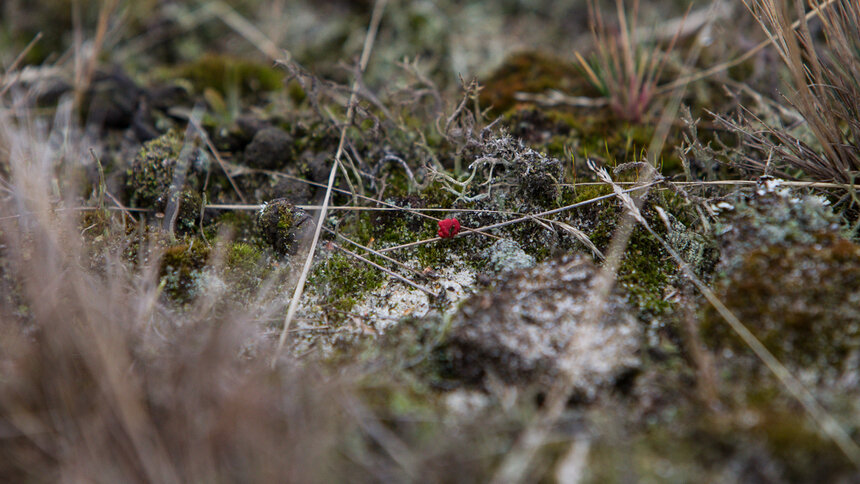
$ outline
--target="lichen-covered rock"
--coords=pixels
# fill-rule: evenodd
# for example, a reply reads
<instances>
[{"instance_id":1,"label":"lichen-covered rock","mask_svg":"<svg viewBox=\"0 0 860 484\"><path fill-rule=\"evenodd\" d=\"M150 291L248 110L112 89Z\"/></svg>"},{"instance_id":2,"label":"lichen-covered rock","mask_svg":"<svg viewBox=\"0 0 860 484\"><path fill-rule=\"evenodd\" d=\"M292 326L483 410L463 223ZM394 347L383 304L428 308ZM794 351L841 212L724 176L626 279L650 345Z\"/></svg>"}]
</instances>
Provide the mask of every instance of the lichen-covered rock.
<instances>
[{"instance_id":1,"label":"lichen-covered rock","mask_svg":"<svg viewBox=\"0 0 860 484\"><path fill-rule=\"evenodd\" d=\"M504 272L533 267L536 262L534 257L528 254L514 241L510 239L500 239L487 249L483 253L485 259L489 260L488 268L497 273Z\"/></svg>"},{"instance_id":2,"label":"lichen-covered rock","mask_svg":"<svg viewBox=\"0 0 860 484\"><path fill-rule=\"evenodd\" d=\"M817 243L821 237L827 238L841 235L842 229L839 216L835 214L824 198L811 195L802 195L780 186L780 180L769 177L762 177L759 181L756 191L748 195L742 195L733 200L721 202L713 207L722 214L722 222L717 226L718 240L721 251L720 270L729 271L740 263L744 255L765 245L791 245L796 244L811 245Z\"/></svg>"},{"instance_id":3,"label":"lichen-covered rock","mask_svg":"<svg viewBox=\"0 0 860 484\"><path fill-rule=\"evenodd\" d=\"M257 222L260 235L278 253L287 255L294 254L298 247L297 243L308 235L313 229L314 224L310 216L303 210L296 207L284 199L276 199L265 204L259 211Z\"/></svg>"},{"instance_id":4,"label":"lichen-covered rock","mask_svg":"<svg viewBox=\"0 0 860 484\"><path fill-rule=\"evenodd\" d=\"M798 195L778 187L773 179L764 181L753 195L722 205L724 220L720 239L722 257L718 268L723 277L717 284L718 296L771 352L790 366L816 367L822 370L839 370L860 353L860 245L842 237L842 228L837 217L820 197ZM708 311L703 324L703 334L711 345L742 350L744 346L714 311Z\"/></svg>"},{"instance_id":5,"label":"lichen-covered rock","mask_svg":"<svg viewBox=\"0 0 860 484\"><path fill-rule=\"evenodd\" d=\"M598 269L587 257L569 256L515 272L493 289L470 298L453 318L448 338L448 352L454 374L467 381L477 383L487 374L493 374L509 384L549 386L557 377L569 378L583 395L592 396L601 385L612 383L620 375L638 366L641 331L619 290L613 292L605 303L603 317L598 321L590 322L586 319L592 287Z\"/></svg>"},{"instance_id":6,"label":"lichen-covered rock","mask_svg":"<svg viewBox=\"0 0 860 484\"><path fill-rule=\"evenodd\" d=\"M273 127L269 127L258 130L252 140L245 149L244 154L245 163L250 167L263 169L274 170L282 167L293 160L292 148L293 140L289 133L279 128Z\"/></svg>"}]
</instances>

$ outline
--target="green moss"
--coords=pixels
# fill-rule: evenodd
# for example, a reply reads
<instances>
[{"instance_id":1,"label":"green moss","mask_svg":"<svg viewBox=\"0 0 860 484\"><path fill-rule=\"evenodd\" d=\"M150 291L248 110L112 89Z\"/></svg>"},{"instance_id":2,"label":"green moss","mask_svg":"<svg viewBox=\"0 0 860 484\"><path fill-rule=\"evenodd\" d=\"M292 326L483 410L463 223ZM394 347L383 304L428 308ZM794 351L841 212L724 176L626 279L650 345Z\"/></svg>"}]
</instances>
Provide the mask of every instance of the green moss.
<instances>
[{"instance_id":1,"label":"green moss","mask_svg":"<svg viewBox=\"0 0 860 484\"><path fill-rule=\"evenodd\" d=\"M180 234L188 234L192 233L199 228L200 223L203 200L199 193L190 189L185 189L175 195L178 205L178 211L175 222L175 230Z\"/></svg>"},{"instance_id":2,"label":"green moss","mask_svg":"<svg viewBox=\"0 0 860 484\"><path fill-rule=\"evenodd\" d=\"M309 286L324 297L326 308L335 310L331 315L334 320L341 320L343 316L342 312L348 312L356 302L356 298L367 292L378 288L384 280L382 273L377 269L354 259L347 255L339 252L330 255L326 259L315 266L309 277Z\"/></svg>"},{"instance_id":3,"label":"green moss","mask_svg":"<svg viewBox=\"0 0 860 484\"><path fill-rule=\"evenodd\" d=\"M137 208L147 208L162 212L167 206L168 196L172 190L176 190L180 206L180 212L178 216L179 227L190 230L199 216L199 208L202 200L199 194L191 188L197 184L197 174L200 169L206 169L206 157L197 147L188 147L190 151L187 157L183 158L184 139L178 130L172 130L148 142L138 152L127 171L126 187L130 205ZM178 181L183 183L182 187L173 186ZM177 170L181 171L182 176L177 177Z\"/></svg>"},{"instance_id":4,"label":"green moss","mask_svg":"<svg viewBox=\"0 0 860 484\"><path fill-rule=\"evenodd\" d=\"M179 77L187 79L191 82L198 93L202 93L207 89L212 89L216 91L222 96L226 97L233 93L237 92L242 95L277 90L283 87L284 74L268 65L225 55L215 54L206 54L195 61L178 66L165 75L170 78Z\"/></svg>"},{"instance_id":5,"label":"green moss","mask_svg":"<svg viewBox=\"0 0 860 484\"><path fill-rule=\"evenodd\" d=\"M487 107L492 106L496 114L505 112L516 104L515 96L517 92L540 93L553 89L575 95L586 95L593 92L586 81L578 70L572 63L538 52L523 52L509 57L502 66L483 82L484 88L480 94L480 105Z\"/></svg>"},{"instance_id":6,"label":"green moss","mask_svg":"<svg viewBox=\"0 0 860 484\"><path fill-rule=\"evenodd\" d=\"M244 242L256 246L263 246L264 242L260 238L257 225L257 216L256 212L232 210L222 212L217 216L217 220L206 227L205 232L207 239L213 239L225 232L234 240Z\"/></svg>"},{"instance_id":7,"label":"green moss","mask_svg":"<svg viewBox=\"0 0 860 484\"><path fill-rule=\"evenodd\" d=\"M840 368L846 357L860 345L860 246L844 239L835 238L830 244L800 245L766 245L747 253L720 284L718 294L720 298L766 346L779 359L794 365ZM727 327L714 311L708 310L703 325L703 333L712 345L728 346L739 350L745 346Z\"/></svg>"},{"instance_id":8,"label":"green moss","mask_svg":"<svg viewBox=\"0 0 860 484\"><path fill-rule=\"evenodd\" d=\"M612 187L606 184L595 184L593 185L576 185L570 193L569 199L564 201L565 205L570 204L579 203L614 193Z\"/></svg>"},{"instance_id":9,"label":"green moss","mask_svg":"<svg viewBox=\"0 0 860 484\"><path fill-rule=\"evenodd\" d=\"M630 238L618 271L618 280L627 290L630 296L630 302L641 311L652 315L665 313L672 306L663 299L663 291L671 274L675 273L674 264L666 264L668 256L658 241L654 240L643 228L636 226ZM592 204L590 212L596 217L591 228L587 233L590 239L604 254L616 230L621 210L615 199ZM582 194L589 200L595 193Z\"/></svg>"},{"instance_id":10,"label":"green moss","mask_svg":"<svg viewBox=\"0 0 860 484\"><path fill-rule=\"evenodd\" d=\"M148 142L141 148L128 171L127 187L130 193L129 198L132 207L151 208L163 206L166 201L166 195L173 180L174 170L177 164L183 144L182 138L179 132L174 129L165 134Z\"/></svg>"},{"instance_id":11,"label":"green moss","mask_svg":"<svg viewBox=\"0 0 860 484\"><path fill-rule=\"evenodd\" d=\"M232 269L244 270L245 271L254 269L257 265L262 255L260 250L246 243L238 242L230 244L227 259L227 265Z\"/></svg>"},{"instance_id":12,"label":"green moss","mask_svg":"<svg viewBox=\"0 0 860 484\"><path fill-rule=\"evenodd\" d=\"M230 294L236 300L242 301L254 297L256 291L271 271L270 265L266 260L261 250L254 246L243 242L234 242L229 244L226 256L224 271L224 277L231 285Z\"/></svg>"},{"instance_id":13,"label":"green moss","mask_svg":"<svg viewBox=\"0 0 860 484\"><path fill-rule=\"evenodd\" d=\"M295 253L299 236L299 231L307 227L309 216L302 210L297 208L284 199L277 199L266 203L259 213L257 219L258 230L263 240L281 255L289 255Z\"/></svg>"},{"instance_id":14,"label":"green moss","mask_svg":"<svg viewBox=\"0 0 860 484\"><path fill-rule=\"evenodd\" d=\"M166 249L161 259L160 270L161 283L164 288L164 293L174 300L182 303L190 301L196 296L197 286L197 279L206 265L210 252L210 248L198 239L193 239L189 242L173 246Z\"/></svg>"},{"instance_id":15,"label":"green moss","mask_svg":"<svg viewBox=\"0 0 860 484\"><path fill-rule=\"evenodd\" d=\"M660 243L643 228L637 224L631 235L618 271L618 280L628 291L632 304L640 309L640 314L649 317L670 314L673 304L663 299L665 291L678 275L677 265L665 251ZM713 247L703 238L685 229L693 220L681 198L667 191L653 191L641 210L649 224L661 237L672 240L674 244L700 273L710 271L714 265L715 253ZM575 213L574 225L580 227L604 254L616 230L621 210L619 203L613 198L584 206ZM573 203L592 199L611 192L611 188L605 185L590 185L576 188ZM664 208L675 223L672 231L667 231L665 224L654 209L655 204Z\"/></svg>"}]
</instances>

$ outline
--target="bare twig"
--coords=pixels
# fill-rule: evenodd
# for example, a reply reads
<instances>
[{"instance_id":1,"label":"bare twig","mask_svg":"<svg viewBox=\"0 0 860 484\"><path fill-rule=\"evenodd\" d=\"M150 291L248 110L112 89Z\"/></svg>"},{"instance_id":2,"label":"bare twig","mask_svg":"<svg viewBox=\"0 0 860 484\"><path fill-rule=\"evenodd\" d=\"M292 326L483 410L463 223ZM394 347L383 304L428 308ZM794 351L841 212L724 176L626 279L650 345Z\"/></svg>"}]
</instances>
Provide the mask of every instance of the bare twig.
<instances>
[{"instance_id":1,"label":"bare twig","mask_svg":"<svg viewBox=\"0 0 860 484\"><path fill-rule=\"evenodd\" d=\"M356 100L359 84L357 80L353 82L353 90L347 108L347 121L342 128L338 147L330 171L328 183L316 227L301 274L298 281L284 320L284 324L277 347L272 358L272 367L276 364L279 355L286 341L290 326L297 310L312 263L316 247L325 219L338 167L344 151L347 129L350 124L355 112L354 104ZM364 44L359 64L360 71L364 71L368 63L384 8L387 0L376 0Z\"/></svg>"},{"instance_id":2,"label":"bare twig","mask_svg":"<svg viewBox=\"0 0 860 484\"><path fill-rule=\"evenodd\" d=\"M325 227L323 229L348 243L379 257L396 265L399 267L412 273L419 277L426 278L426 276L423 272L416 270L401 262L391 257L365 246L346 237L339 233Z\"/></svg>"},{"instance_id":3,"label":"bare twig","mask_svg":"<svg viewBox=\"0 0 860 484\"><path fill-rule=\"evenodd\" d=\"M339 250L363 262L376 268L390 276L404 283L413 288L423 292L434 298L438 295L432 291L411 281L400 275L368 259L337 244L332 242L332 245Z\"/></svg>"},{"instance_id":4,"label":"bare twig","mask_svg":"<svg viewBox=\"0 0 860 484\"><path fill-rule=\"evenodd\" d=\"M226 165L220 154L210 139L207 133L200 125L197 119L190 117L189 121L204 141L210 151L223 171L232 187L243 203L245 203L246 199L239 188L228 170Z\"/></svg>"},{"instance_id":5,"label":"bare twig","mask_svg":"<svg viewBox=\"0 0 860 484\"><path fill-rule=\"evenodd\" d=\"M471 230L471 232L478 233L484 233L489 230L527 221L566 211L606 199L613 198L616 194L608 194L559 208L521 217L507 221L476 228ZM405 244L380 249L380 252L386 252L421 245L438 241L443 239L435 236L434 238L426 239ZM657 180L623 191L626 193L643 190L662 182L662 180Z\"/></svg>"},{"instance_id":6,"label":"bare twig","mask_svg":"<svg viewBox=\"0 0 860 484\"><path fill-rule=\"evenodd\" d=\"M271 60L277 60L282 54L282 50L251 22L238 13L228 4L219 0L206 2L203 8L208 9L220 18L223 22L240 35L245 38L248 42L259 50Z\"/></svg>"},{"instance_id":7,"label":"bare twig","mask_svg":"<svg viewBox=\"0 0 860 484\"><path fill-rule=\"evenodd\" d=\"M13 83L8 78L10 74L16 71L19 65L27 54L43 36L42 32L38 32L34 37L9 66L2 78L3 87L0 90L0 97L4 96Z\"/></svg>"}]
</instances>

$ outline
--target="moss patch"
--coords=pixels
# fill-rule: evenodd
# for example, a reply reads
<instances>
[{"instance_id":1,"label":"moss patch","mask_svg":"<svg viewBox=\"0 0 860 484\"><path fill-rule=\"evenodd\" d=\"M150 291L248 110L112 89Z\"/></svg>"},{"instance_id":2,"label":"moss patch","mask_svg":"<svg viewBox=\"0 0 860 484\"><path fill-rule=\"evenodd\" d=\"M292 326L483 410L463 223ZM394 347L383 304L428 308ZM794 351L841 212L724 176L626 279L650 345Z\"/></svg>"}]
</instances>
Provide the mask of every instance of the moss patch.
<instances>
[{"instance_id":1,"label":"moss patch","mask_svg":"<svg viewBox=\"0 0 860 484\"><path fill-rule=\"evenodd\" d=\"M780 360L805 366L840 367L845 357L860 346L860 246L844 239L838 239L826 246L793 246L769 245L753 250L744 256L736 269L730 272L719 288L719 297ZM713 310L709 310L703 326L705 334L712 343L719 346L728 345L737 349L744 347Z\"/></svg>"},{"instance_id":2,"label":"moss patch","mask_svg":"<svg viewBox=\"0 0 860 484\"><path fill-rule=\"evenodd\" d=\"M174 300L182 303L191 301L197 294L197 280L207 263L210 253L210 248L199 240L193 240L170 247L166 249L162 258L160 268L161 283L164 288L164 293Z\"/></svg>"},{"instance_id":3,"label":"moss patch","mask_svg":"<svg viewBox=\"0 0 860 484\"><path fill-rule=\"evenodd\" d=\"M273 91L283 88L284 74L268 65L230 56L210 53L202 56L196 61L181 65L175 68L165 75L171 77L179 77L187 79L191 82L197 92L201 93L208 89L216 90L221 96L227 96L233 92L237 92L242 95L264 91Z\"/></svg>"},{"instance_id":4,"label":"moss patch","mask_svg":"<svg viewBox=\"0 0 860 484\"><path fill-rule=\"evenodd\" d=\"M322 303L334 320L342 320L345 312L350 310L362 294L377 288L382 284L384 277L380 271L349 256L342 253L332 253L324 260L316 264L309 278L309 285L316 292L324 298Z\"/></svg>"},{"instance_id":5,"label":"moss patch","mask_svg":"<svg viewBox=\"0 0 860 484\"><path fill-rule=\"evenodd\" d=\"M484 82L484 88L481 92L480 99L481 105L486 107L491 106L496 113L505 112L516 104L515 94L519 92L536 93L543 93L548 90L555 89L572 95L581 95L592 90L579 71L572 63L543 53L535 52L523 52L512 56Z\"/></svg>"}]
</instances>

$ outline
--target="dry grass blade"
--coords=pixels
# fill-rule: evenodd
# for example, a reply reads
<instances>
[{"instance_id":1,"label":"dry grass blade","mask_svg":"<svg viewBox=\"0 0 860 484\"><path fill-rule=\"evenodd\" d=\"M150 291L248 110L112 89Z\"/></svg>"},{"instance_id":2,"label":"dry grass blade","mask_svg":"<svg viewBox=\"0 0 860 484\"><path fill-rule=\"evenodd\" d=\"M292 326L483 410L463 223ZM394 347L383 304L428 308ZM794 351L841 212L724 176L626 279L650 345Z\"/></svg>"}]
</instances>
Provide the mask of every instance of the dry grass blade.
<instances>
[{"instance_id":1,"label":"dry grass blade","mask_svg":"<svg viewBox=\"0 0 860 484\"><path fill-rule=\"evenodd\" d=\"M601 260L605 260L605 256L603 254L584 232L566 223L557 221L550 221L572 235L590 250L596 256Z\"/></svg>"},{"instance_id":2,"label":"dry grass blade","mask_svg":"<svg viewBox=\"0 0 860 484\"><path fill-rule=\"evenodd\" d=\"M413 282L378 264L337 244L333 243L334 247L350 256L375 268L415 289L419 290L434 298L438 295L430 290Z\"/></svg>"},{"instance_id":3,"label":"dry grass blade","mask_svg":"<svg viewBox=\"0 0 860 484\"><path fill-rule=\"evenodd\" d=\"M249 43L257 48L272 61L277 59L283 54L275 43L271 40L252 23L237 12L229 5L222 1L211 1L206 3L205 8L210 9L227 25L246 39Z\"/></svg>"},{"instance_id":4,"label":"dry grass blade","mask_svg":"<svg viewBox=\"0 0 860 484\"><path fill-rule=\"evenodd\" d=\"M87 59L83 59L83 52L81 48L76 49L76 54L75 65L76 69L75 76L75 106L81 106L85 92L89 87L98 63L98 59L104 45L104 41L108 30L108 24L111 16L118 5L118 0L105 0L100 7L95 36L91 51ZM77 12L77 7L73 10Z\"/></svg>"},{"instance_id":5,"label":"dry grass blade","mask_svg":"<svg viewBox=\"0 0 860 484\"><path fill-rule=\"evenodd\" d=\"M217 149L212 142L206 131L199 125L199 120L190 116L189 121L195 129L200 137L203 139L207 147L214 157L227 178L231 186L242 202L245 203L246 199L228 170L225 163Z\"/></svg>"},{"instance_id":6,"label":"dry grass blade","mask_svg":"<svg viewBox=\"0 0 860 484\"><path fill-rule=\"evenodd\" d=\"M772 39L768 38L767 40L761 42L741 55L728 61L721 63L697 73L689 75L668 83L658 89L658 93L665 93L687 84L701 80L725 71L742 63L748 60L772 43ZM806 22L817 16L820 10L826 8L838 0L827 0L820 4L817 9L810 12L803 18ZM796 29L800 26L801 20L798 20L791 24L792 29Z\"/></svg>"},{"instance_id":7,"label":"dry grass blade","mask_svg":"<svg viewBox=\"0 0 860 484\"><path fill-rule=\"evenodd\" d=\"M352 92L347 109L347 120L342 128L338 147L330 171L328 183L314 234L298 281L287 311L277 347L272 358L272 367L276 364L279 355L286 341L291 322L295 316L312 263L316 247L324 224L337 170L344 152L347 130L354 116L359 81L357 79L353 84ZM359 70L363 72L367 66L385 5L387 0L376 0L366 36L362 53L359 63Z\"/></svg>"},{"instance_id":8,"label":"dry grass blade","mask_svg":"<svg viewBox=\"0 0 860 484\"><path fill-rule=\"evenodd\" d=\"M22 51L17 56L6 70L0 79L2 79L2 88L0 88L0 99L4 96L13 83L9 78L12 73L16 72L16 71L23 60L30 51L38 42L43 36L42 32L38 32L34 37Z\"/></svg>"},{"instance_id":9,"label":"dry grass blade","mask_svg":"<svg viewBox=\"0 0 860 484\"><path fill-rule=\"evenodd\" d=\"M546 216L567 211L593 203L611 198L616 195L610 194L597 197L587 200L555 209L550 210L531 215L527 215L510 220L480 227L466 231L464 230L465 233L477 233L482 234L486 231L502 227L527 221L535 221ZM432 238L380 249L379 252L387 252L429 243L435 242L442 239L438 237ZM623 190L624 193L630 193L644 190L657 184L662 182L662 180L645 183L629 189Z\"/></svg>"},{"instance_id":10,"label":"dry grass blade","mask_svg":"<svg viewBox=\"0 0 860 484\"><path fill-rule=\"evenodd\" d=\"M820 146L821 154L782 129L766 126L766 130L775 141L755 133L753 143L761 145L762 150L775 152L782 162L822 181L852 183L860 174L860 84L856 81L860 75L860 4L850 1L810 2L812 12L806 14L802 1L793 1L794 15L799 18L797 30L791 20L790 0L745 0L744 3L754 16L788 68L794 93L790 101L802 116ZM819 46L811 33L808 18L814 13L821 21L825 39L824 46Z\"/></svg>"}]
</instances>

